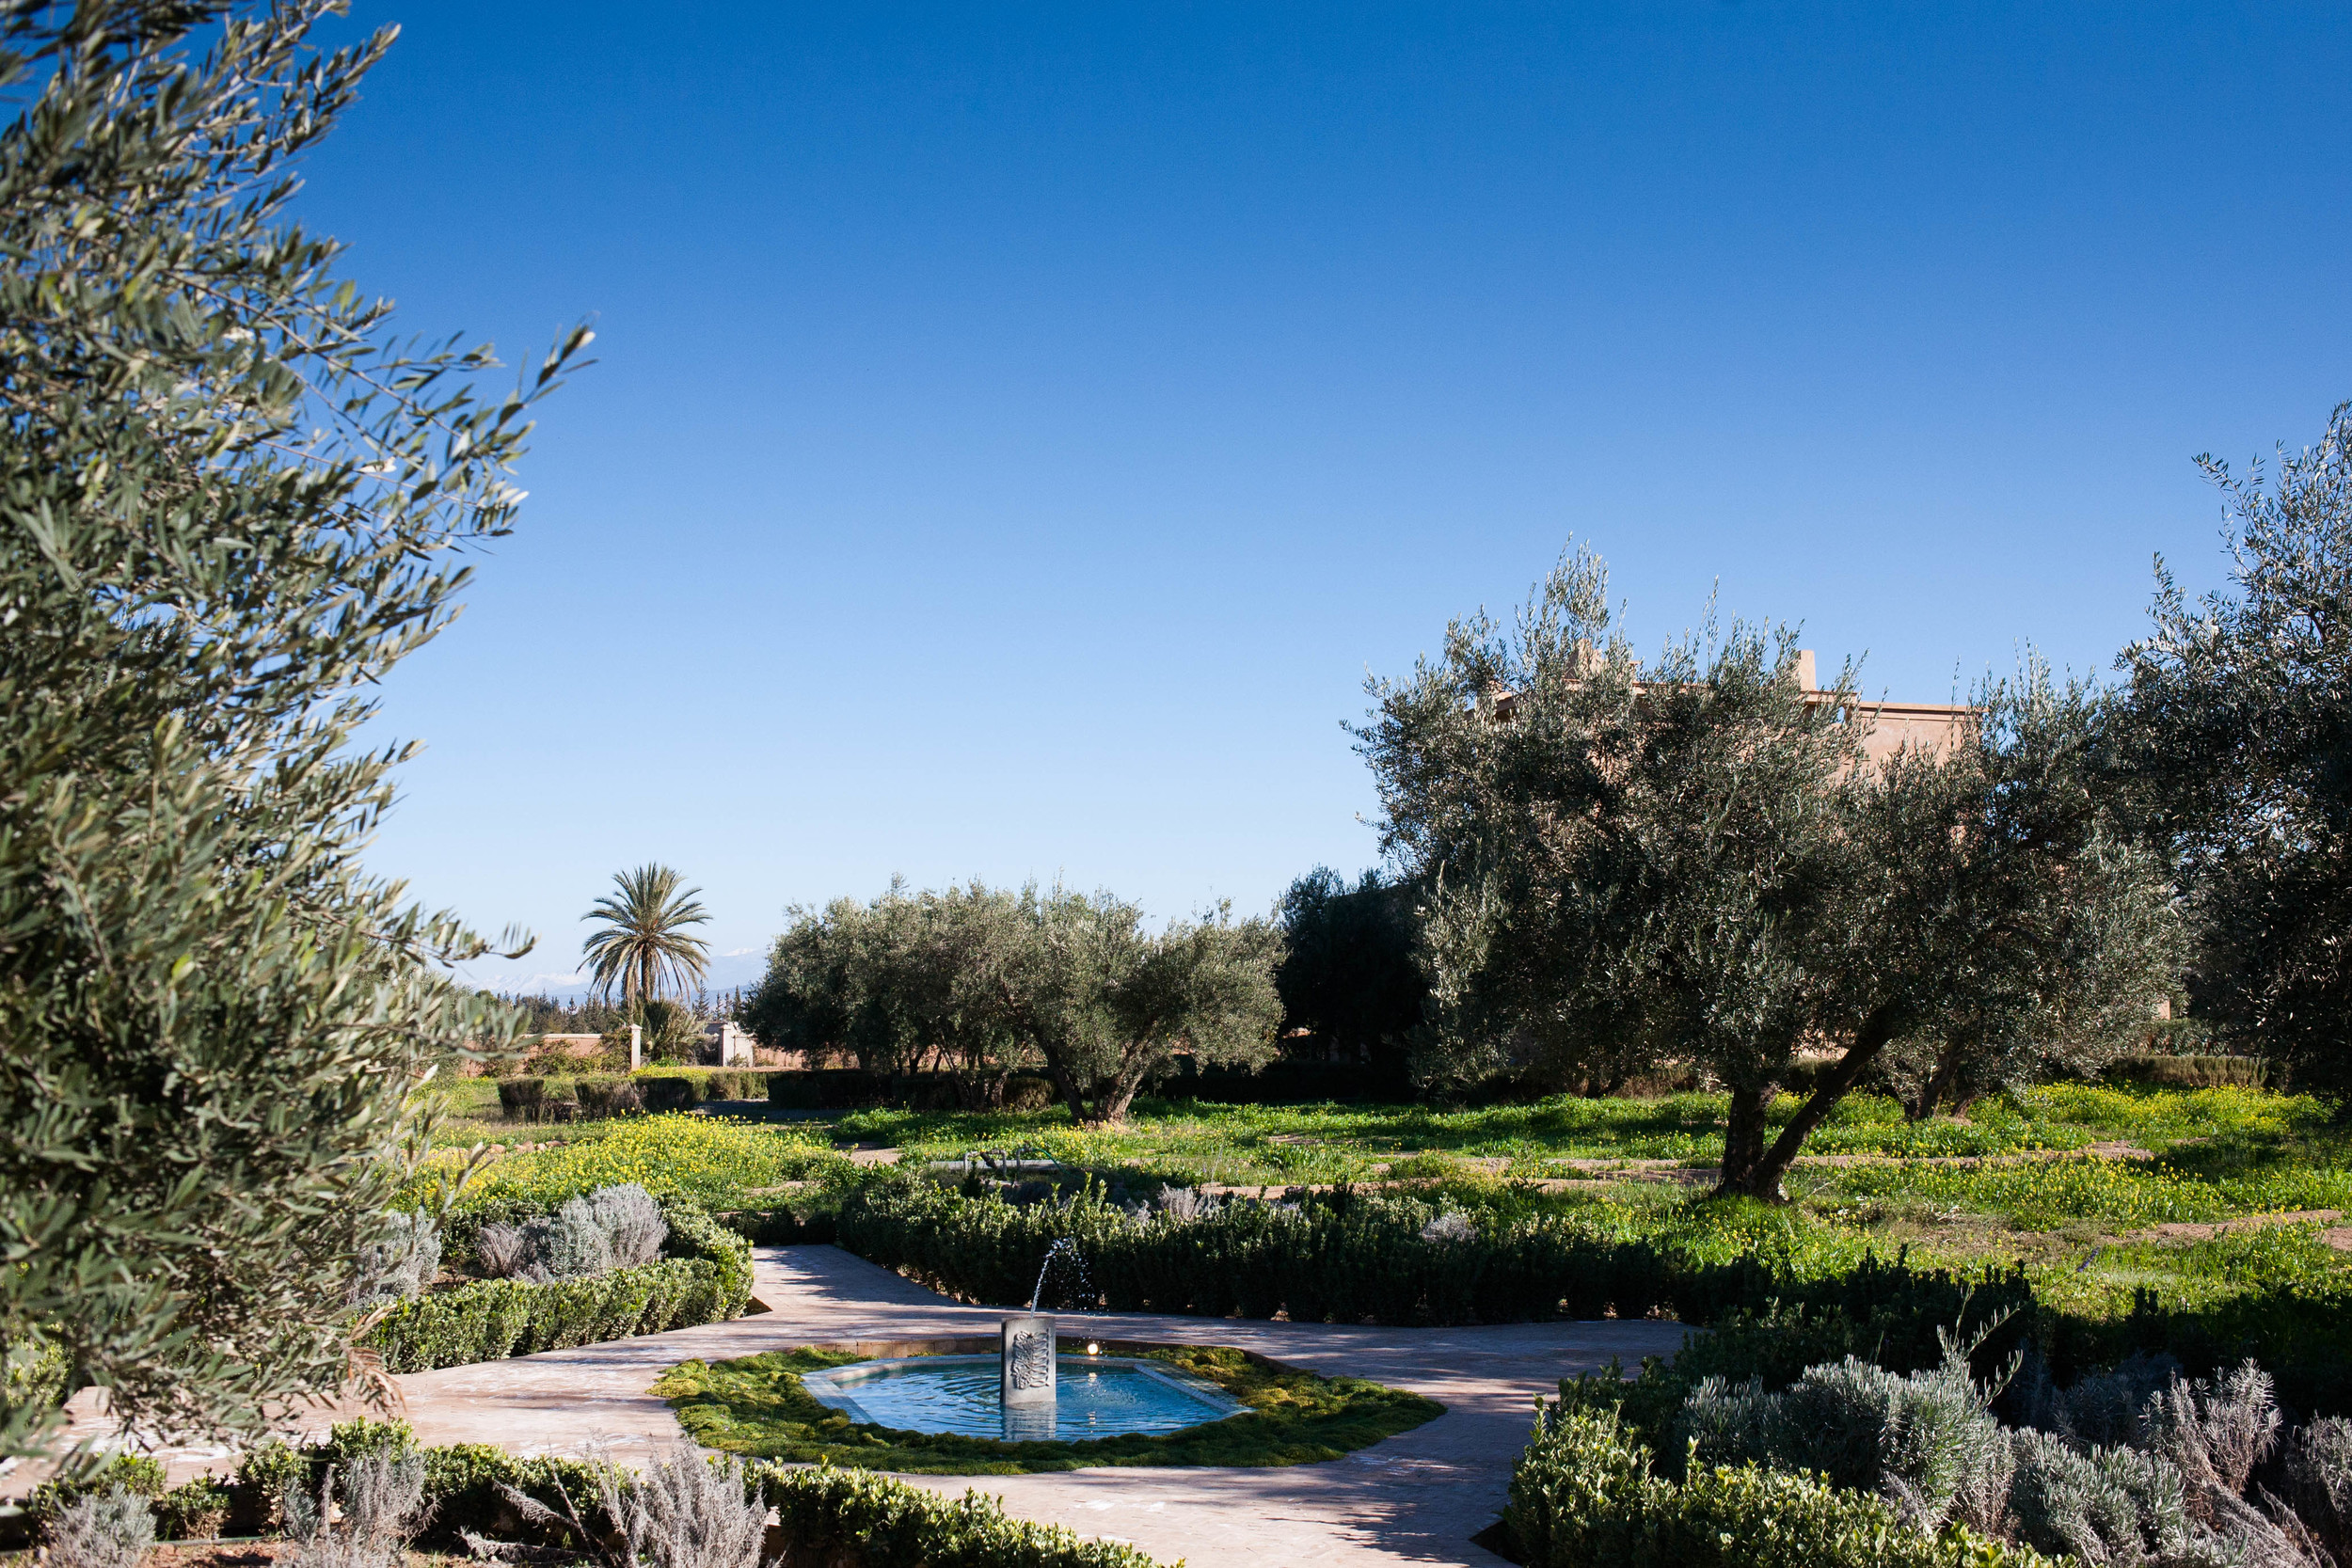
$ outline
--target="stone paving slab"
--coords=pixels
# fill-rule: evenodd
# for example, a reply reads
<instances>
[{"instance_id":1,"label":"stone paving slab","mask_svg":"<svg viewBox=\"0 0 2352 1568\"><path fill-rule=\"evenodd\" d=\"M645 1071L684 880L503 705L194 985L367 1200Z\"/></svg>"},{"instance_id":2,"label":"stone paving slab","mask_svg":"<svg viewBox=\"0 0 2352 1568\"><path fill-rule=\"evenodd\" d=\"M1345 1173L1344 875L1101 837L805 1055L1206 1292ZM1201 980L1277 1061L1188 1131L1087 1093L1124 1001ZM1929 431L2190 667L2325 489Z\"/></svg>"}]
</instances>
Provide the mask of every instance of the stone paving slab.
<instances>
[{"instance_id":1,"label":"stone paving slab","mask_svg":"<svg viewBox=\"0 0 2352 1568\"><path fill-rule=\"evenodd\" d=\"M1489 1565L1502 1561L1469 1541L1498 1516L1535 1399L1565 1375L1677 1350L1685 1330L1673 1323L1617 1321L1422 1329L1307 1324L1136 1314L1061 1315L1063 1339L1100 1338L1236 1346L1326 1375L1355 1375L1422 1393L1447 1406L1434 1421L1329 1464L1275 1468L1106 1468L1037 1476L904 1478L949 1496L973 1487L1002 1497L1010 1513L1134 1544L1163 1561L1201 1568L1359 1568L1396 1563ZM493 1442L516 1453L577 1453L595 1444L624 1463L640 1463L681 1434L672 1411L647 1390L666 1369L686 1358L719 1359L814 1343L992 1335L1001 1310L965 1307L833 1246L757 1247L754 1295L772 1309L720 1324L396 1378L408 1418L424 1443ZM226 1466L215 1453L172 1454L174 1474ZM356 1408L321 1413L304 1428L315 1433Z\"/></svg>"},{"instance_id":2,"label":"stone paving slab","mask_svg":"<svg viewBox=\"0 0 2352 1568\"><path fill-rule=\"evenodd\" d=\"M1063 1336L1234 1345L1327 1375L1358 1375L1428 1395L1448 1408L1432 1422L1331 1464L1267 1469L1111 1468L1035 1476L906 1478L948 1495L977 1485L1020 1516L1066 1524L1087 1535L1127 1541L1168 1563L1184 1558L1194 1568L1500 1562L1469 1540L1498 1514L1534 1400L1567 1374L1679 1348L1681 1325L1648 1322L1606 1322L1438 1329L1357 1327L1131 1314L1062 1315ZM400 1378L411 1419L425 1442L493 1441L518 1452L573 1452L599 1438L621 1459L641 1458L677 1434L669 1407L644 1391L665 1368L690 1356L714 1359L818 1342L911 1338L992 1333L1001 1311L964 1307L834 1247L758 1248L755 1291L771 1312L670 1334Z\"/></svg>"}]
</instances>

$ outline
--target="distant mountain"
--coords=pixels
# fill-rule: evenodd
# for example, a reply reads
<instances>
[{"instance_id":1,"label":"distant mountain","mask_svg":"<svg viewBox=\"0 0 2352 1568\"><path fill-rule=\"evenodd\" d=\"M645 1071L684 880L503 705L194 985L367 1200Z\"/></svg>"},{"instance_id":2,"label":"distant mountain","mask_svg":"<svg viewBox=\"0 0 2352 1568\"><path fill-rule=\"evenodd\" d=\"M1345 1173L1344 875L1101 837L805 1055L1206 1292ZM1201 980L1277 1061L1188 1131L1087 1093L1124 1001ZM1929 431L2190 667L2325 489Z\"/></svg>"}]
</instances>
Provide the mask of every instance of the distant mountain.
<instances>
[{"instance_id":1,"label":"distant mountain","mask_svg":"<svg viewBox=\"0 0 2352 1568\"><path fill-rule=\"evenodd\" d=\"M516 961L482 960L460 967L460 976L469 984L506 994L545 995L557 1000L577 1001L585 995L589 988L588 976L580 971L558 972L546 967L545 959L534 954ZM713 992L755 986L766 972L766 948L745 948L711 957L706 985Z\"/></svg>"}]
</instances>

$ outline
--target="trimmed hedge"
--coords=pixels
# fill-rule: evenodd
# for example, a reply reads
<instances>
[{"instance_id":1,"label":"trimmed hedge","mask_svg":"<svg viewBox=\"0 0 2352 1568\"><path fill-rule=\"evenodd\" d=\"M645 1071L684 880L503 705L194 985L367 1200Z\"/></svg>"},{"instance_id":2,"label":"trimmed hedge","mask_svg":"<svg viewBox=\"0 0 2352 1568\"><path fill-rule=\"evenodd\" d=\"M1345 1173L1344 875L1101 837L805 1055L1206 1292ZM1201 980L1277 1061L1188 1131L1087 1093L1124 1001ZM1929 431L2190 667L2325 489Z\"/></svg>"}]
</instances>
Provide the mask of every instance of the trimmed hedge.
<instances>
[{"instance_id":1,"label":"trimmed hedge","mask_svg":"<svg viewBox=\"0 0 2352 1568\"><path fill-rule=\"evenodd\" d=\"M2180 1054L2137 1053L2119 1058L2105 1069L2106 1076L2125 1082L2189 1087L2262 1086L2268 1081L2268 1065L2260 1057L2224 1054Z\"/></svg>"},{"instance_id":2,"label":"trimmed hedge","mask_svg":"<svg viewBox=\"0 0 2352 1568\"><path fill-rule=\"evenodd\" d=\"M949 1498L869 1473L755 1464L746 1466L746 1486L762 1492L779 1513L761 1556L839 1568L1160 1568L1153 1560L1122 1544L1082 1542L1069 1529L1007 1518L998 1499L975 1492ZM532 1545L578 1547L563 1527L528 1526L500 1490L501 1484L559 1509L559 1487L585 1513L598 1493L596 1466L575 1458L513 1456L489 1444L423 1448L425 1498L433 1512L421 1544L455 1545L466 1532ZM360 1420L336 1425L327 1443L296 1449L276 1442L247 1455L229 1490L237 1517L251 1530L275 1528L277 1498L292 1484L316 1485L319 1470L366 1453L419 1451L406 1423Z\"/></svg>"},{"instance_id":3,"label":"trimmed hedge","mask_svg":"<svg viewBox=\"0 0 2352 1568\"><path fill-rule=\"evenodd\" d=\"M887 1073L853 1069L773 1070L765 1073L767 1097L772 1105L803 1110L843 1110L882 1108L927 1110L1041 1110L1056 1102L1051 1082L1032 1074L1011 1074L1000 1081L945 1072Z\"/></svg>"},{"instance_id":4,"label":"trimmed hedge","mask_svg":"<svg viewBox=\"0 0 2352 1568\"><path fill-rule=\"evenodd\" d=\"M1679 1484L1651 1473L1651 1449L1626 1437L1613 1413L1565 1410L1554 1405L1542 1412L1513 1476L1503 1523L1526 1568L2042 1568L2052 1561L2028 1548L1989 1540L1952 1525L1932 1535L1903 1525L1890 1504L1875 1496L1831 1486L1822 1479L1748 1465L1695 1467Z\"/></svg>"},{"instance_id":5,"label":"trimmed hedge","mask_svg":"<svg viewBox=\"0 0 2352 1568\"><path fill-rule=\"evenodd\" d=\"M1123 1544L1083 1541L1067 1528L1008 1518L998 1498L972 1490L951 1498L867 1472L758 1465L751 1467L753 1483L761 1487L780 1516L777 1530L787 1561L821 1563L827 1568L1157 1568L1153 1559Z\"/></svg>"},{"instance_id":6,"label":"trimmed hedge","mask_svg":"<svg viewBox=\"0 0 2352 1568\"><path fill-rule=\"evenodd\" d=\"M1932 1366L1940 1354L1933 1327L2013 1308L2014 1316L1979 1353L1985 1371L2030 1340L2060 1382L2141 1351L2169 1353L2194 1376L2254 1356L2312 1414L2352 1413L2352 1285L2298 1283L2248 1291L2195 1307L2169 1307L2149 1290L2122 1318L2082 1316L2039 1301L2022 1270L1988 1268L1976 1276L1869 1258L1843 1275L1794 1278L1754 1253L1724 1263L1698 1262L1669 1247L1606 1235L1561 1216L1491 1222L1462 1240L1422 1240L1432 1206L1407 1196L1341 1189L1278 1205L1238 1201L1190 1223L1137 1222L1092 1187L1066 1201L1016 1205L992 1194L971 1198L902 1173L876 1174L844 1192L833 1227L838 1245L971 1303L1011 1307L1027 1303L1046 1247L1064 1235L1078 1243L1088 1278L1071 1307L1221 1317L1418 1325L1665 1316L1698 1326L1778 1304L1836 1318L1835 1333L1861 1335L1851 1348L1899 1370ZM735 1222L777 1242L823 1240L817 1216L782 1210Z\"/></svg>"},{"instance_id":7,"label":"trimmed hedge","mask_svg":"<svg viewBox=\"0 0 2352 1568\"><path fill-rule=\"evenodd\" d=\"M1557 1216L1504 1223L1460 1240L1424 1240L1420 1231L1434 1211L1417 1198L1343 1190L1308 1196L1296 1204L1230 1203L1201 1220L1138 1224L1092 1188L1066 1203L1011 1204L993 1195L971 1198L907 1177L874 1177L845 1195L834 1222L839 1245L974 1303L1013 1307L1028 1301L1045 1248L1063 1235L1076 1240L1086 1264L1086 1305L1114 1310L1315 1322L1444 1324L1665 1316L1704 1323L1731 1309L1814 1292L1859 1315L1899 1302L1906 1319L1949 1323L1973 1290L1980 1311L1994 1296L2022 1306L2032 1300L2022 1275L1998 1275L1996 1283L1871 1261L1839 1280L1793 1283L1753 1256L1724 1264L1696 1264L1645 1241L1614 1239Z\"/></svg>"},{"instance_id":8,"label":"trimmed hedge","mask_svg":"<svg viewBox=\"0 0 2352 1568\"><path fill-rule=\"evenodd\" d=\"M627 1073L583 1073L570 1076L527 1075L497 1080L501 1113L507 1119L531 1121L612 1117L652 1112L687 1110L709 1101L759 1099L770 1092L765 1082L778 1074L764 1070L731 1069L663 1069Z\"/></svg>"},{"instance_id":9,"label":"trimmed hedge","mask_svg":"<svg viewBox=\"0 0 2352 1568\"><path fill-rule=\"evenodd\" d=\"M673 1199L660 1204L670 1228L663 1260L591 1276L536 1284L512 1279L486 1280L408 1299L394 1307L360 1341L380 1354L386 1370L397 1373L427 1370L555 1350L730 1319L739 1314L750 1298L752 1273L750 1243L690 1203Z\"/></svg>"}]
</instances>

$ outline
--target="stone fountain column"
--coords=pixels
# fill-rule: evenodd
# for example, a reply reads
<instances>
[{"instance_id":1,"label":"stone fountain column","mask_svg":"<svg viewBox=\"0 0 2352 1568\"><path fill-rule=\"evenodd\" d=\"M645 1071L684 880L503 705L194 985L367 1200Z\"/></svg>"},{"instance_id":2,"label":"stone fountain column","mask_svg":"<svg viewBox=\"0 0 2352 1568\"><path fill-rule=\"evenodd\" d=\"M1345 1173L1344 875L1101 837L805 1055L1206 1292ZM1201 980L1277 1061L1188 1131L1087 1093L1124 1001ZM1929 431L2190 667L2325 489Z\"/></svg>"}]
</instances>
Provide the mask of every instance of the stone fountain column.
<instances>
[{"instance_id":1,"label":"stone fountain column","mask_svg":"<svg viewBox=\"0 0 2352 1568\"><path fill-rule=\"evenodd\" d=\"M1001 1401L1008 1413L1023 1406L1053 1406L1057 1396L1057 1351L1055 1321L1051 1315L1031 1313L1005 1317L1001 1324Z\"/></svg>"}]
</instances>

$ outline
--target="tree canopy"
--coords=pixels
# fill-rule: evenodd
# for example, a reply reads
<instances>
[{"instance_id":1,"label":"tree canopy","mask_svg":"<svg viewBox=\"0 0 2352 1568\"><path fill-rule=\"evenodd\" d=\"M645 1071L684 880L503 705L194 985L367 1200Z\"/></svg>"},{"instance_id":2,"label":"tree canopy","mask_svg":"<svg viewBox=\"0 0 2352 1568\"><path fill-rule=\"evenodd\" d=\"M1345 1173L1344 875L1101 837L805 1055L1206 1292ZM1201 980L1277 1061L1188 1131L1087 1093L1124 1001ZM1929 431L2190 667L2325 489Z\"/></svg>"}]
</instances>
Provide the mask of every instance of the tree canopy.
<instances>
[{"instance_id":1,"label":"tree canopy","mask_svg":"<svg viewBox=\"0 0 2352 1568\"><path fill-rule=\"evenodd\" d=\"M96 0L0 10L0 71L22 105L0 140L0 1354L14 1374L0 1384L0 1453L41 1452L56 1435L57 1393L95 1382L135 1431L246 1433L351 1370L344 1302L355 1255L386 1223L422 1063L442 1052L508 1043L513 1015L449 980L444 965L489 945L359 865L404 749L353 750L378 680L453 615L466 546L507 532L521 496L508 482L533 401L556 385L586 334L572 333L509 394L477 393L488 350L396 342L389 309L337 277L338 247L292 223L293 161L330 128L391 36L321 54L305 41L326 0L261 6Z\"/></svg>"},{"instance_id":2,"label":"tree canopy","mask_svg":"<svg viewBox=\"0 0 2352 1568\"><path fill-rule=\"evenodd\" d=\"M684 888L682 874L668 865L650 863L613 875L614 892L599 897L581 919L602 923L582 943L596 998L609 1001L617 996L625 1009L698 986L707 969L708 944L687 928L707 923L709 915L699 900L700 888Z\"/></svg>"},{"instance_id":3,"label":"tree canopy","mask_svg":"<svg viewBox=\"0 0 2352 1568\"><path fill-rule=\"evenodd\" d=\"M1181 1051L1207 1066L1260 1066L1271 1059L1280 1013L1272 975L1280 952L1279 935L1264 921L1233 919L1226 909L1151 932L1138 908L1106 893L993 889L977 881L940 892L910 893L899 883L870 903L840 898L820 911L798 909L771 952L768 973L743 1008L743 1021L764 1046L854 1054L866 1069L892 1072L946 1069L977 1080L1020 1068L1042 1068L1073 1115L1084 1120L1121 1119L1139 1088L1168 1070Z\"/></svg>"},{"instance_id":4,"label":"tree canopy","mask_svg":"<svg viewBox=\"0 0 2352 1568\"><path fill-rule=\"evenodd\" d=\"M1602 562L1577 551L1566 556L1506 629L1481 613L1449 626L1444 654L1400 681L1370 683L1375 707L1358 736L1381 790L1383 844L1422 887L1434 1022L1418 1065L1425 1079L1468 1081L1510 1066L1553 1079L1623 1076L1674 1061L1698 1064L1730 1091L1724 1190L1779 1199L1782 1175L1812 1130L1896 1041L1929 1036L1973 1062L2003 1050L2019 1065L2048 1059L2016 1044L2146 1017L2170 986L2176 922L2155 863L2108 827L2087 760L2087 693L2058 690L2042 670L1982 689L1976 713L1946 745L1869 755L1869 716L1850 666L1826 691L1805 690L1789 631L1711 624L1641 662L1610 610ZM1799 1111L1773 1138L1766 1112L1802 1054L1825 1057Z\"/></svg>"},{"instance_id":5,"label":"tree canopy","mask_svg":"<svg viewBox=\"0 0 2352 1568\"><path fill-rule=\"evenodd\" d=\"M2352 956L2344 938L2352 927L2352 403L2336 407L2316 447L2280 454L2272 479L2256 463L2241 473L2209 455L2197 460L2224 495L2231 585L2191 602L2159 559L2153 631L2120 657L2130 686L2116 757L2150 837L2173 862L2189 895L2199 942L2191 984L2194 1005L2236 1043L2289 1063L2297 1081L2342 1098L2352 1086Z\"/></svg>"},{"instance_id":6,"label":"tree canopy","mask_svg":"<svg viewBox=\"0 0 2352 1568\"><path fill-rule=\"evenodd\" d=\"M1286 888L1274 911L1286 949L1275 979L1283 1007L1283 1032L1303 1032L1304 1041L1288 1046L1331 1060L1364 1063L1375 1079L1400 1078L1412 1036L1421 1026L1429 987L1414 953L1419 937L1415 890L1368 869L1352 886L1336 872L1319 866Z\"/></svg>"}]
</instances>

